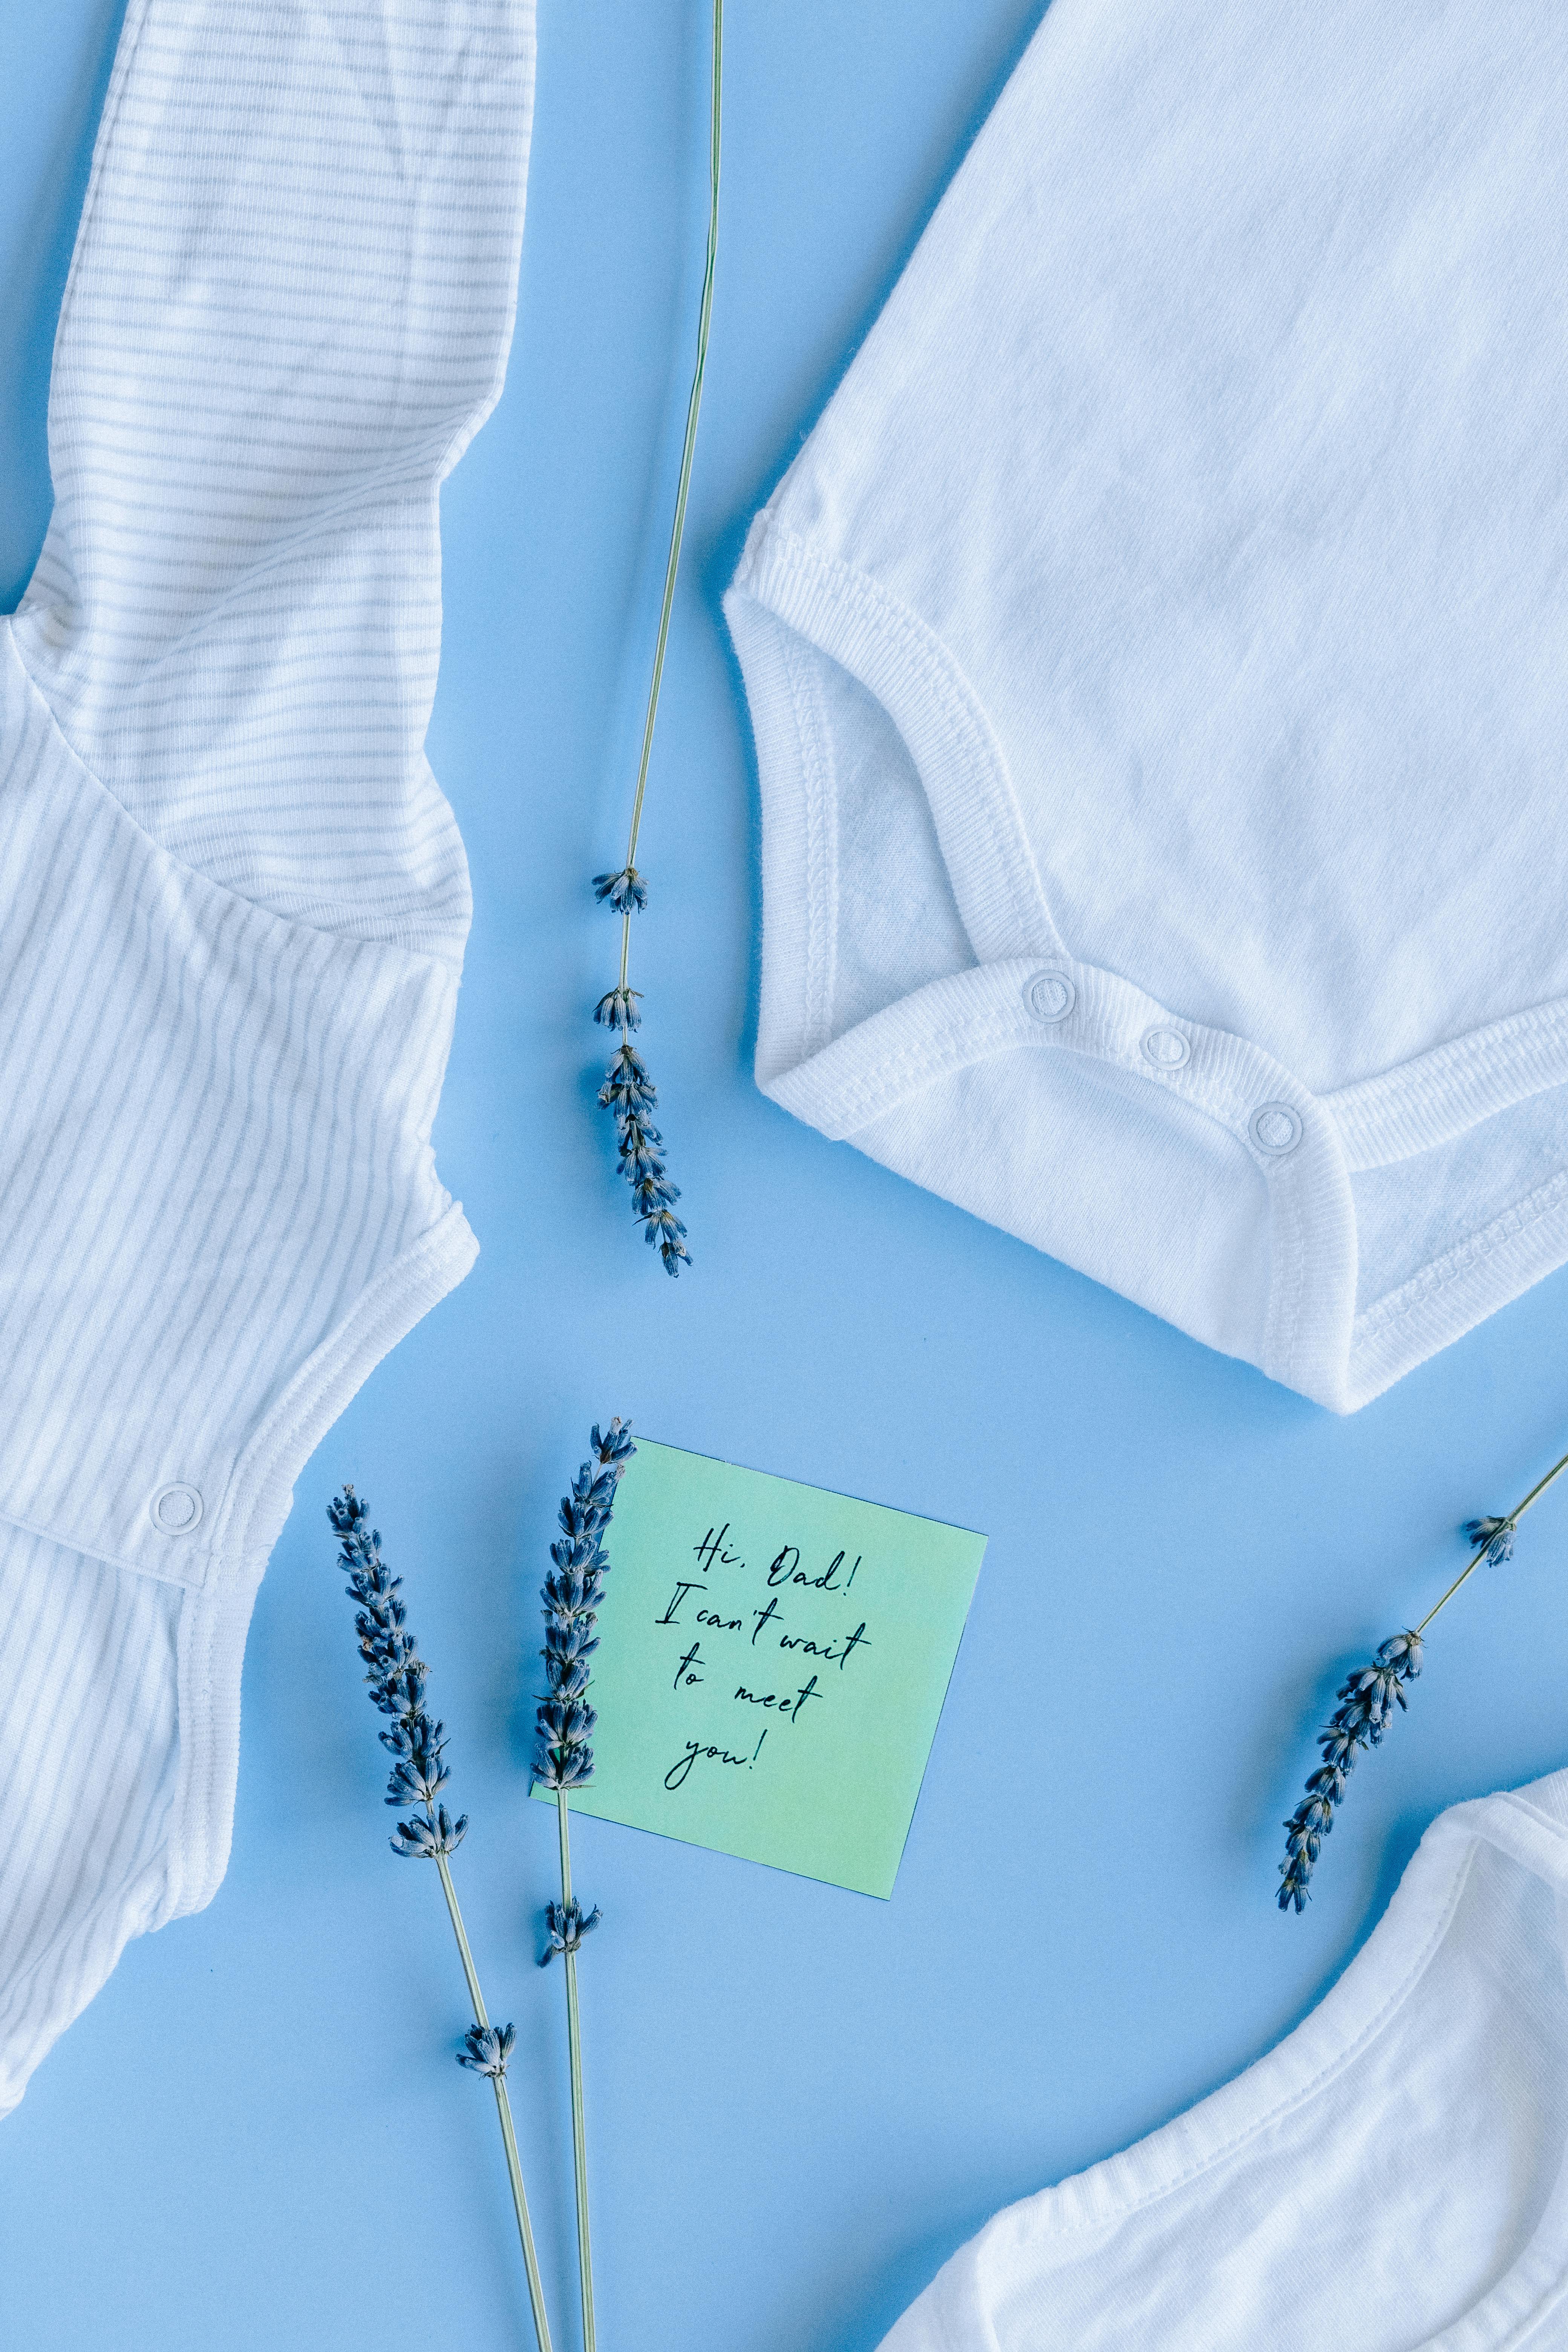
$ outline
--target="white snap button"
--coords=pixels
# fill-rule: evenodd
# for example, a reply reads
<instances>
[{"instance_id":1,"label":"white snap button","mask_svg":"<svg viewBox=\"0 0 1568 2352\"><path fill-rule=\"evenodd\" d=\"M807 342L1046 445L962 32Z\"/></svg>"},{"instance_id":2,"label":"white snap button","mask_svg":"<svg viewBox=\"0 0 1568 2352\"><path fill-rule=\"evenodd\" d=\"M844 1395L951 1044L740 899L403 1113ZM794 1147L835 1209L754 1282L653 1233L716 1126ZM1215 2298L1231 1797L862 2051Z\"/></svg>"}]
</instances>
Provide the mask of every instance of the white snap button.
<instances>
[{"instance_id":1,"label":"white snap button","mask_svg":"<svg viewBox=\"0 0 1568 2352\"><path fill-rule=\"evenodd\" d=\"M184 1484L170 1484L154 1496L150 1506L150 1514L154 1526L160 1533L169 1537L184 1536L193 1531L202 1519L204 1506L199 1491Z\"/></svg>"},{"instance_id":2,"label":"white snap button","mask_svg":"<svg viewBox=\"0 0 1568 2352\"><path fill-rule=\"evenodd\" d=\"M1248 1131L1255 1147L1268 1156L1281 1156L1292 1150L1300 1139L1302 1126L1300 1117L1290 1106L1278 1101L1260 1105L1252 1114L1248 1123Z\"/></svg>"},{"instance_id":3,"label":"white snap button","mask_svg":"<svg viewBox=\"0 0 1568 2352\"><path fill-rule=\"evenodd\" d=\"M1037 1019L1047 1024L1056 1024L1066 1018L1076 1003L1077 990L1073 982L1064 972L1047 971L1039 974L1030 982L1026 992L1026 999L1030 1011Z\"/></svg>"},{"instance_id":4,"label":"white snap button","mask_svg":"<svg viewBox=\"0 0 1568 2352\"><path fill-rule=\"evenodd\" d=\"M1176 1031L1166 1028L1152 1028L1143 1035L1141 1049L1144 1057L1156 1069L1173 1071L1184 1066L1191 1059L1191 1046L1187 1038Z\"/></svg>"}]
</instances>

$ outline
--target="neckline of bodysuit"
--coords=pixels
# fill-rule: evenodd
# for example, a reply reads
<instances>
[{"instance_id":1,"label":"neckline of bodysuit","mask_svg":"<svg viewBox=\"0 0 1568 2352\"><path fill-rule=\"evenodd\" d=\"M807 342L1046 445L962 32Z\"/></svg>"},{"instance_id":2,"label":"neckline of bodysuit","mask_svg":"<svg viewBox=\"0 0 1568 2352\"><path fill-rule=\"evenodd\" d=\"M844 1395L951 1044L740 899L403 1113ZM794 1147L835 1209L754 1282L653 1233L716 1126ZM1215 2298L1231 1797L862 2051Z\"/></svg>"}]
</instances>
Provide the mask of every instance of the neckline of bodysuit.
<instances>
[{"instance_id":1,"label":"neckline of bodysuit","mask_svg":"<svg viewBox=\"0 0 1568 2352\"><path fill-rule=\"evenodd\" d=\"M1031 2200L1035 2227L1054 2234L1104 2228L1184 2186L1318 2095L1352 2066L1412 1994L1446 1939L1479 1848L1489 1843L1568 1896L1568 1772L1566 1769L1515 1795L1494 1796L1454 1808L1432 1824L1368 1941L1306 2019L1253 2066L1145 2138ZM1468 2309L1412 2352L1506 2352L1527 2343L1547 2311L1568 2291L1568 2136L1564 2130L1554 2179L1539 2222L1517 2257Z\"/></svg>"}]
</instances>

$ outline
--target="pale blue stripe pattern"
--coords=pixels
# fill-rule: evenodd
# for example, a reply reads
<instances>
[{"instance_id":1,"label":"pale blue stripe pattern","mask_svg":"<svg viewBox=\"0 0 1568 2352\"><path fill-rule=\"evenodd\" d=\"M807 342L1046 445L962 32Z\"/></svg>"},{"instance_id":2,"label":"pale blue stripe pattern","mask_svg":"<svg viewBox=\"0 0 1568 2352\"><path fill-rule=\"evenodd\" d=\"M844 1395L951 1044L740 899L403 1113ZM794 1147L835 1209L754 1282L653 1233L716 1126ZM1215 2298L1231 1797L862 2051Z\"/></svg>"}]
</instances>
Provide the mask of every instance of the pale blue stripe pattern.
<instances>
[{"instance_id":1,"label":"pale blue stripe pattern","mask_svg":"<svg viewBox=\"0 0 1568 2352\"><path fill-rule=\"evenodd\" d=\"M241 1654L252 1596L301 1463L380 1355L468 1269L474 1238L437 1174L431 1141L471 908L462 841L423 751L441 637L438 487L500 394L512 329L533 83L531 0L130 0L56 342L48 422L56 509L35 576L0 645L0 1762L16 1831L0 1848L0 2113L133 1934L209 1900L227 1857Z\"/></svg>"}]
</instances>

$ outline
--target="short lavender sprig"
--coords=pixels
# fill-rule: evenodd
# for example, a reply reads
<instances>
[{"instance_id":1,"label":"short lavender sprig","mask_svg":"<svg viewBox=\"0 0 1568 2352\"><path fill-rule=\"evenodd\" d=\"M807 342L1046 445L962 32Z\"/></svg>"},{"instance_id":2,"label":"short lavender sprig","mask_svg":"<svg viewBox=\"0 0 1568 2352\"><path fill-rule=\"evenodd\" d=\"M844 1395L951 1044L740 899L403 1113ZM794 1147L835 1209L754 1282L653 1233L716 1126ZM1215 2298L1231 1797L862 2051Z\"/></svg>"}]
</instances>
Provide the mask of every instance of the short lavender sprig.
<instances>
[{"instance_id":1,"label":"short lavender sprig","mask_svg":"<svg viewBox=\"0 0 1568 2352\"><path fill-rule=\"evenodd\" d=\"M552 1570L541 1590L546 1635L542 1654L547 1688L538 1700L533 1773L538 1784L556 1795L562 1897L545 1909L547 1941L541 1966L561 1956L565 1979L584 2352L595 2352L595 2341L576 1959L584 1939L601 1921L597 1906L585 1915L573 1892L569 1830L569 1792L590 1780L595 1765L590 1741L597 1718L588 1698L591 1660L597 1648L596 1616L610 1563L603 1549L620 1479L636 1450L628 1425L615 1416L605 1430L593 1427L590 1454L559 1508L560 1537L551 1547Z\"/></svg>"},{"instance_id":2,"label":"short lavender sprig","mask_svg":"<svg viewBox=\"0 0 1568 2352\"><path fill-rule=\"evenodd\" d=\"M1395 1703L1402 1711L1408 1706L1402 1685L1420 1675L1424 1645L1418 1633L1407 1632L1382 1643L1371 1665L1354 1672L1336 1694L1342 1702L1327 1727L1318 1735L1323 1763L1307 1779L1307 1794L1287 1822L1287 1860L1280 1865L1281 1882L1277 1896L1280 1909L1304 1910L1308 1897L1308 1885L1323 1838L1332 1830L1334 1811L1345 1793L1346 1778L1362 1747L1377 1747L1393 1720Z\"/></svg>"},{"instance_id":3,"label":"short lavender sprig","mask_svg":"<svg viewBox=\"0 0 1568 2352\"><path fill-rule=\"evenodd\" d=\"M358 1605L354 1622L372 1704L391 1720L378 1736L394 1759L385 1802L397 1809L415 1809L410 1819L396 1822L392 1850L405 1856L427 1859L453 1853L468 1831L467 1814L453 1822L437 1796L450 1779L444 1760L447 1743L445 1725L431 1718L424 1704L429 1667L420 1657L400 1594L403 1580L389 1573L381 1555L379 1531L368 1527L368 1508L350 1486L329 1507L328 1518L342 1545L338 1564L347 1575L349 1592Z\"/></svg>"},{"instance_id":4,"label":"short lavender sprig","mask_svg":"<svg viewBox=\"0 0 1568 2352\"><path fill-rule=\"evenodd\" d=\"M600 1001L594 1018L621 1030L623 1037L599 1091L599 1104L613 1112L616 1128L619 1171L632 1190L635 1213L649 1244L657 1246L668 1272L674 1277L691 1260L685 1243L686 1228L673 1210L680 1190L668 1177L661 1133L650 1118L658 1097L647 1066L625 1033L637 1025L634 991L619 988Z\"/></svg>"},{"instance_id":5,"label":"short lavender sprig","mask_svg":"<svg viewBox=\"0 0 1568 2352\"><path fill-rule=\"evenodd\" d=\"M596 1424L592 1431L590 1458L582 1464L570 1493L562 1498L559 1513L560 1536L551 1546L552 1570L541 1587L545 1629L543 1657L547 1687L537 1706L533 1775L543 1789L559 1793L587 1781L594 1772L590 1738L597 1717L587 1700L589 1661L597 1647L596 1615L609 1563L603 1546L620 1478L636 1450L629 1427L616 1416L603 1433Z\"/></svg>"},{"instance_id":6,"label":"short lavender sprig","mask_svg":"<svg viewBox=\"0 0 1568 2352\"><path fill-rule=\"evenodd\" d=\"M1416 1626L1382 1643L1370 1664L1354 1672L1339 1689L1340 1706L1318 1738L1322 1761L1308 1780L1304 1798L1286 1822L1287 1848L1276 1899L1281 1911L1303 1912L1309 1898L1309 1883L1359 1752L1379 1745L1398 1709L1408 1706L1404 1686L1421 1675L1426 1629L1479 1566L1504 1564L1513 1557L1518 1522L1568 1465L1567 1454L1544 1475L1509 1515L1471 1518L1460 1530L1472 1548L1472 1559Z\"/></svg>"},{"instance_id":7,"label":"short lavender sprig","mask_svg":"<svg viewBox=\"0 0 1568 2352\"><path fill-rule=\"evenodd\" d=\"M390 1720L378 1736L394 1759L385 1802L410 1816L398 1822L391 1844L399 1855L436 1861L474 2013L457 2062L489 2079L495 2095L539 2352L552 2352L551 2338L505 2077L515 2036L510 2023L496 2028L489 2023L447 1859L467 1833L468 1816L453 1821L439 1796L447 1782L445 1726L429 1716L424 1702L429 1670L408 1627L400 1577L391 1575L382 1557L380 1533L370 1526L368 1507L348 1485L328 1507L329 1521L341 1544L337 1563L347 1575L349 1592L357 1604L355 1627L372 1702Z\"/></svg>"}]
</instances>

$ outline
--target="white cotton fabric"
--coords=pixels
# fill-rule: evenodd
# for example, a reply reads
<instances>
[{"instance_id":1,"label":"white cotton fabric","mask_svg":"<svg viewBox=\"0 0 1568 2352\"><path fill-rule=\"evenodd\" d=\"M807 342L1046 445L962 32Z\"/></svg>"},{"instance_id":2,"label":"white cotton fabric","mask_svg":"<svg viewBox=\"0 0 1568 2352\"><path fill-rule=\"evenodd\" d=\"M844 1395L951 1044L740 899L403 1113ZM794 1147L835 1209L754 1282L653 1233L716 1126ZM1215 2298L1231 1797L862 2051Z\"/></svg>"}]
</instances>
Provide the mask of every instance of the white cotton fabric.
<instances>
[{"instance_id":1,"label":"white cotton fabric","mask_svg":"<svg viewBox=\"0 0 1568 2352\"><path fill-rule=\"evenodd\" d=\"M884 2352L1506 2352L1568 2344L1568 1771L1513 1793L1457 1807L1432 1824L1373 1937L1318 2010L1260 2063L1136 2147L1004 2212L951 2261L885 2341Z\"/></svg>"},{"instance_id":2,"label":"white cotton fabric","mask_svg":"<svg viewBox=\"0 0 1568 2352\"><path fill-rule=\"evenodd\" d=\"M531 0L129 0L58 330L48 417L56 509L35 579L0 635L0 2113L134 1934L206 1903L223 1874L230 1838L242 1647L254 1593L300 1465L374 1364L473 1262L475 1240L436 1172L430 1143L470 911L462 842L422 751L440 643L437 488L499 394L511 331L532 92Z\"/></svg>"},{"instance_id":3,"label":"white cotton fabric","mask_svg":"<svg viewBox=\"0 0 1568 2352\"><path fill-rule=\"evenodd\" d=\"M1352 1410L1568 1257L1568 13L1549 0L1056 0L852 369L751 535L727 605L752 704L763 799L763 970L757 1077L784 1107L1337 1411Z\"/></svg>"}]
</instances>

